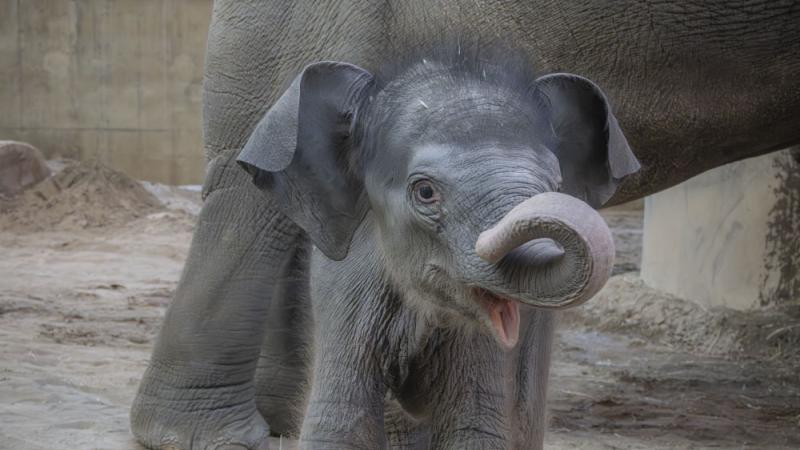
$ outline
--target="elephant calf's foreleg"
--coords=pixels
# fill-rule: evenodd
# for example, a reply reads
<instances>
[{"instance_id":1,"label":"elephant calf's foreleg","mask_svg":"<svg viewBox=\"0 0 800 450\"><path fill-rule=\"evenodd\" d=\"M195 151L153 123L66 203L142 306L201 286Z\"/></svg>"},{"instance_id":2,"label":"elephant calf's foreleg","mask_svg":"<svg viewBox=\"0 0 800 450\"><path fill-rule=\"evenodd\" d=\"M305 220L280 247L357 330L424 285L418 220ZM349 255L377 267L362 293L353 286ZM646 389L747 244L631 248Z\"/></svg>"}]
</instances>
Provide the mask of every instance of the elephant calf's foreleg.
<instances>
[{"instance_id":1,"label":"elephant calf's foreleg","mask_svg":"<svg viewBox=\"0 0 800 450\"><path fill-rule=\"evenodd\" d=\"M285 280L278 285L273 295L274 299L269 306L265 334L255 376L256 394L256 403L259 411L269 424L273 434L287 436L295 436L299 434L299 427L302 421L302 406L305 394L308 389L308 377L311 354L312 341L311 308L309 303L308 282L308 264L310 243L306 246L298 246L291 260Z\"/></svg>"},{"instance_id":2,"label":"elephant calf's foreleg","mask_svg":"<svg viewBox=\"0 0 800 450\"><path fill-rule=\"evenodd\" d=\"M231 445L249 449L265 449L269 428L257 411L253 379L264 333L264 325L275 286L281 282L301 233L286 217L270 208L262 194L251 186L249 179L234 166L216 166L208 175L210 182L221 177L222 185L208 195L199 219L186 266L173 301L168 311L148 368L141 383L131 411L131 429L140 442L149 448L224 448Z\"/></svg>"}]
</instances>

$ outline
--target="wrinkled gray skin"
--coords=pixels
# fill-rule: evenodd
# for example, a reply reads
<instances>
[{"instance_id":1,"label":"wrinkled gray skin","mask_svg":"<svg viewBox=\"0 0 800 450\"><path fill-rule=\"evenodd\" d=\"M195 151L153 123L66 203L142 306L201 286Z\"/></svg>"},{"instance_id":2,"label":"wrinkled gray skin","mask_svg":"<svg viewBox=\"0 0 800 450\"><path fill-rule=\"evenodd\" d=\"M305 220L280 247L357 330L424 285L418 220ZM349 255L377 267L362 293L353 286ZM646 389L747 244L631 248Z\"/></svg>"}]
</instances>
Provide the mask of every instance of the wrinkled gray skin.
<instances>
[{"instance_id":1,"label":"wrinkled gray skin","mask_svg":"<svg viewBox=\"0 0 800 450\"><path fill-rule=\"evenodd\" d=\"M479 286L530 304L542 296L531 282L547 269L566 291L580 291L561 268L568 258L551 245L506 255L508 262L495 264L477 256L475 240L516 206L539 193L559 189L595 205L640 197L720 164L800 143L800 77L800 9L795 2L704 2L692 5L666 2L395 2L391 1L279 2L217 0L209 38L205 87L206 152L211 161L204 189L205 200L187 265L131 412L132 430L139 441L152 448L266 448L266 434L300 432L304 448L540 448L544 427L544 401L554 313L522 306L518 344L507 351L466 287ZM424 48L443 34L467 36L471 42L499 39L537 60L540 72L577 72L602 86L643 169L634 174L635 166L599 92L573 77L549 84L530 78L533 95L499 77L457 77L435 88L436 76L411 77L406 87L387 97L384 84L366 79L407 48ZM298 108L296 121L261 121L309 64L326 60L357 64L361 82L326 68L307 98L321 101L322 108ZM441 199L432 213L414 202L412 176L419 169L438 183ZM235 160L247 142L250 156L243 155L244 171ZM451 104L443 113L432 104ZM299 130L296 135L267 130Z\"/></svg>"}]
</instances>

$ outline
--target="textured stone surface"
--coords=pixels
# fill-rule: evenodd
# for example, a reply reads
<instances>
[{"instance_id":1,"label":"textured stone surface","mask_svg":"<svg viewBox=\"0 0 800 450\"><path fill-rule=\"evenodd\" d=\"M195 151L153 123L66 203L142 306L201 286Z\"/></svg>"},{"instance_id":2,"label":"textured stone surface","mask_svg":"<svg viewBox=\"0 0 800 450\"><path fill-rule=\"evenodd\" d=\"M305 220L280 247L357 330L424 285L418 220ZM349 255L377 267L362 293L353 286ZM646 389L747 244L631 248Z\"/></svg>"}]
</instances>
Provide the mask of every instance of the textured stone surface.
<instances>
[{"instance_id":1,"label":"textured stone surface","mask_svg":"<svg viewBox=\"0 0 800 450\"><path fill-rule=\"evenodd\" d=\"M800 299L800 172L800 149L792 149L743 161L709 171L682 184L647 198L645 212L642 277L651 286L705 305L747 309L765 305L786 303Z\"/></svg>"},{"instance_id":2,"label":"textured stone surface","mask_svg":"<svg viewBox=\"0 0 800 450\"><path fill-rule=\"evenodd\" d=\"M42 154L39 150L29 144L13 141L0 141L0 195L13 196L48 177L50 173Z\"/></svg>"},{"instance_id":3,"label":"textured stone surface","mask_svg":"<svg viewBox=\"0 0 800 450\"><path fill-rule=\"evenodd\" d=\"M212 0L92 0L70 1L33 0L0 0L0 104L4 105L0 118L0 138L31 142L49 158L57 156L79 160L96 159L135 178L174 184L195 184L201 182L205 165L203 148L201 107L204 54Z\"/></svg>"}]
</instances>

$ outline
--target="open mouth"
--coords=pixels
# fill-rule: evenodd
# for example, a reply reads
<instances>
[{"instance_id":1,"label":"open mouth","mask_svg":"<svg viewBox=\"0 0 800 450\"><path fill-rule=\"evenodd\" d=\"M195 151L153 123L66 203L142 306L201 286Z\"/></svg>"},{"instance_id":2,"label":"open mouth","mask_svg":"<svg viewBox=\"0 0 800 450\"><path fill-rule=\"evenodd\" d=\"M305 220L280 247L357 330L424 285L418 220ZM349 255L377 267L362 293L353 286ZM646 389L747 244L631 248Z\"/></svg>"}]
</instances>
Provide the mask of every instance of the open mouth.
<instances>
[{"instance_id":1,"label":"open mouth","mask_svg":"<svg viewBox=\"0 0 800 450\"><path fill-rule=\"evenodd\" d=\"M474 292L481 305L488 314L495 336L501 345L507 349L512 349L517 343L519 338L520 320L519 304L517 301L499 296L483 288L475 288Z\"/></svg>"}]
</instances>

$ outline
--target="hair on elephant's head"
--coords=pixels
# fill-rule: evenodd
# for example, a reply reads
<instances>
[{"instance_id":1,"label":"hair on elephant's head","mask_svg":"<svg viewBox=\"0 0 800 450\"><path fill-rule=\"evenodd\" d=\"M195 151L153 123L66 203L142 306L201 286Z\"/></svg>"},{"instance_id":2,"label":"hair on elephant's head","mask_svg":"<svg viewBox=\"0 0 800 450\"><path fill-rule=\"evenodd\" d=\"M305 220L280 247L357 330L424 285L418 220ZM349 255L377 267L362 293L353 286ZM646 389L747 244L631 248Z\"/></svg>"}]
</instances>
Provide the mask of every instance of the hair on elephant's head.
<instances>
[{"instance_id":1,"label":"hair on elephant's head","mask_svg":"<svg viewBox=\"0 0 800 450\"><path fill-rule=\"evenodd\" d=\"M520 328L520 305L555 309L581 304L596 293L611 274L614 252L612 237L604 221L595 210L611 197L621 179L639 168L602 91L591 81L573 74L553 74L537 77L528 70L476 59L449 61L420 60L389 79L380 80L362 68L344 62L319 62L306 67L259 123L239 156L239 162L327 257L338 261L347 257L353 235L368 213L375 228L371 244L380 252L388 279L415 306L482 326L506 348L515 346Z\"/></svg>"}]
</instances>

